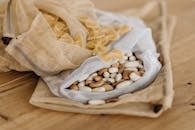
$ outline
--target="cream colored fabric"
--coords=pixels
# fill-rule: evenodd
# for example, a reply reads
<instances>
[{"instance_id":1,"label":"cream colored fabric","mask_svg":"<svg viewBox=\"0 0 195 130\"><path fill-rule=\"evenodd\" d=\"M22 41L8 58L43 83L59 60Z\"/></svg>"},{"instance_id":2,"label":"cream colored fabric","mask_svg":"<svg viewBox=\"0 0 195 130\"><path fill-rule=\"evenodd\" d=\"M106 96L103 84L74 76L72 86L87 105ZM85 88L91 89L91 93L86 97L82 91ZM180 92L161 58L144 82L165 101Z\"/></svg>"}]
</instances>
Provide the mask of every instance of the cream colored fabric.
<instances>
[{"instance_id":1,"label":"cream colored fabric","mask_svg":"<svg viewBox=\"0 0 195 130\"><path fill-rule=\"evenodd\" d=\"M71 69L77 67L83 61L90 56L90 52L87 50L78 46L69 44L66 44L62 42L57 40L49 25L47 23L42 14L38 14L33 22L29 31L13 39L8 46L7 45L6 51L10 54L18 61L22 64L27 67L38 75L42 76L55 74L63 70Z\"/></svg>"},{"instance_id":2,"label":"cream colored fabric","mask_svg":"<svg viewBox=\"0 0 195 130\"><path fill-rule=\"evenodd\" d=\"M22 66L12 57L5 51L6 46L4 45L3 44L2 40L0 40L0 71L6 72L7 71L13 70L22 71L27 71L28 69ZM2 0L0 4L0 38L4 37L3 36L3 25L5 14L4 15L5 11L6 5L8 1L4 0Z\"/></svg>"},{"instance_id":3,"label":"cream colored fabric","mask_svg":"<svg viewBox=\"0 0 195 130\"><path fill-rule=\"evenodd\" d=\"M151 117L157 117L164 111L171 107L174 93L173 89L172 78L171 65L169 57L169 46L175 23L175 17L167 17L166 10L166 6L164 2L153 1L140 9L132 9L122 12L126 14L138 16L144 19L147 25L151 27L153 31L154 37L158 51L160 52L163 59L163 67L157 77L151 85L144 89L131 94L127 94L119 97L119 101L112 103L108 103L104 105L95 106L93 105L87 105L76 102L66 99L54 96L49 90L45 83L40 79L34 92L30 100L30 103L36 106L40 107L59 111L70 112L82 113L93 114L119 114L140 116Z\"/></svg>"},{"instance_id":4,"label":"cream colored fabric","mask_svg":"<svg viewBox=\"0 0 195 130\"><path fill-rule=\"evenodd\" d=\"M66 23L68 26L71 34L74 38L77 35L81 36L83 45L81 46L85 47L86 45L85 46L87 36L87 32L88 33L85 27L81 24L77 18L81 16L83 17L87 17L86 16L92 19L96 19L95 17L95 13L93 8L93 4L90 1L86 0L54 0L34 0L35 5L40 9L55 15L59 17L63 20L67 22Z\"/></svg>"},{"instance_id":5,"label":"cream colored fabric","mask_svg":"<svg viewBox=\"0 0 195 130\"><path fill-rule=\"evenodd\" d=\"M108 50L108 46L110 42L118 39L116 38L124 34L130 30L125 26L117 27L119 26L107 27L103 27L99 25L97 21L93 3L88 0L54 0L3 0L3 3L0 3L0 7L3 7L0 10L0 36L3 38L7 37L8 39L12 39L8 46L3 45L1 40L0 52L0 56L1 62L0 61L1 71L17 70L18 71L34 71L37 75L42 76L49 76L57 74L63 70L74 69L80 65L84 60L91 56L92 52L96 54L102 54L103 57ZM54 22L55 27L54 31L50 22ZM49 19L46 18L44 12L48 13ZM59 39L58 37L59 33L63 33ZM100 34L104 38L97 38ZM51 16L57 17L57 22L56 19ZM66 34L61 30L65 30ZM68 26L63 26L64 23ZM92 38L93 40L88 40Z\"/></svg>"},{"instance_id":6,"label":"cream colored fabric","mask_svg":"<svg viewBox=\"0 0 195 130\"><path fill-rule=\"evenodd\" d=\"M5 47L6 47L0 40L0 71L5 72L12 70L21 71L28 71L28 69L22 66L12 57L5 51Z\"/></svg>"},{"instance_id":7,"label":"cream colored fabric","mask_svg":"<svg viewBox=\"0 0 195 130\"><path fill-rule=\"evenodd\" d=\"M57 74L63 70L72 69L77 67L86 59L91 56L91 52L84 48L66 43L67 42L57 40L55 35L48 23L39 9L47 11L56 15L66 22L68 26L73 37L76 35L82 39L84 44L86 41L87 31L85 28L77 19L77 17L83 17L88 16L95 21L95 15L93 12L93 4L87 0L83 0L76 2L69 0L60 1L60 0L53 1L49 0L10 0L5 0L5 9L0 9L3 15L0 20L0 26L4 28L0 32L1 36L13 38L8 46L1 47L0 51L6 55L10 55L11 57L6 57L2 54L3 61L8 60L8 62L0 62L0 65L3 71L7 71L13 69L20 71L28 70L33 71L38 75L42 76L51 75ZM77 4L72 4L72 2L75 3Z\"/></svg>"},{"instance_id":8,"label":"cream colored fabric","mask_svg":"<svg viewBox=\"0 0 195 130\"><path fill-rule=\"evenodd\" d=\"M32 23L34 18L35 18L38 13L37 7L33 6L33 1L31 0L25 1L27 0L7 0L7 5L6 5L4 21L3 26L3 35L9 37L15 37L23 33L24 32L28 31Z\"/></svg>"}]
</instances>

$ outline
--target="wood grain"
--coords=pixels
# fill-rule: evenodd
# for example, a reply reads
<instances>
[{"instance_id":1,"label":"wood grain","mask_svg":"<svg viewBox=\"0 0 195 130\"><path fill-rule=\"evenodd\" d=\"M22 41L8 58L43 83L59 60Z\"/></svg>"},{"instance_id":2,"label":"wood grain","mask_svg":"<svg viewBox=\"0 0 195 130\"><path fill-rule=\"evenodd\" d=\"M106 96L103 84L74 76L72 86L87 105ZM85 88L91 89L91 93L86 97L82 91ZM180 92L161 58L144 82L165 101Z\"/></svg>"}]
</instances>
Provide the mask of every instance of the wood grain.
<instances>
[{"instance_id":1,"label":"wood grain","mask_svg":"<svg viewBox=\"0 0 195 130\"><path fill-rule=\"evenodd\" d=\"M71 130L81 129L90 130L94 129L97 130L101 129L114 130L122 129L123 130L163 130L195 130L195 86L194 88L195 80L195 54L194 50L195 46L195 29L194 25L195 21L195 1L191 0L167 0L169 13L178 16L178 21L171 46L171 57L174 81L175 97L174 99L173 108L164 113L160 118L152 119L128 116L114 115L116 116L108 115L90 115L67 113L57 112L39 108L33 106L28 103L30 97L35 87L38 77L32 73L19 73L14 71L6 73L0 73L0 130L62 130L66 129ZM93 0L98 8L114 11L116 11L142 5L146 0L119 0L121 1L113 0Z\"/></svg>"}]
</instances>

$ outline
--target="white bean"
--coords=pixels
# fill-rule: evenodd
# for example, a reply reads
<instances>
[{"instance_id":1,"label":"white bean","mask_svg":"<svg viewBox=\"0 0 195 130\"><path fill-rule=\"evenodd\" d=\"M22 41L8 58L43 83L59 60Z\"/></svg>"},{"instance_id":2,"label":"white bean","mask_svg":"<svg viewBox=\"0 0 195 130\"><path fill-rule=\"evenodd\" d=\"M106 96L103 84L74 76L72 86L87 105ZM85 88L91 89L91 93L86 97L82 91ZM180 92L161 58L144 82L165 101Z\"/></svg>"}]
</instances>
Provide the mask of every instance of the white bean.
<instances>
[{"instance_id":1,"label":"white bean","mask_svg":"<svg viewBox=\"0 0 195 130\"><path fill-rule=\"evenodd\" d=\"M122 78L122 74L117 74L115 78L116 81L120 81Z\"/></svg>"},{"instance_id":2,"label":"white bean","mask_svg":"<svg viewBox=\"0 0 195 130\"><path fill-rule=\"evenodd\" d=\"M82 87L85 86L85 81L84 83L83 81L79 83L78 86L78 87Z\"/></svg>"},{"instance_id":3,"label":"white bean","mask_svg":"<svg viewBox=\"0 0 195 130\"><path fill-rule=\"evenodd\" d=\"M116 73L112 73L110 76L111 78L115 78L117 74Z\"/></svg>"},{"instance_id":4,"label":"white bean","mask_svg":"<svg viewBox=\"0 0 195 130\"><path fill-rule=\"evenodd\" d=\"M141 64L139 64L138 68L142 69L143 68L145 67Z\"/></svg>"},{"instance_id":5,"label":"white bean","mask_svg":"<svg viewBox=\"0 0 195 130\"><path fill-rule=\"evenodd\" d=\"M106 78L109 78L110 76L109 72L104 72L103 76Z\"/></svg>"},{"instance_id":6,"label":"white bean","mask_svg":"<svg viewBox=\"0 0 195 130\"><path fill-rule=\"evenodd\" d=\"M100 87L92 89L93 92L105 92L107 90L103 87Z\"/></svg>"},{"instance_id":7,"label":"white bean","mask_svg":"<svg viewBox=\"0 0 195 130\"><path fill-rule=\"evenodd\" d=\"M130 50L129 52L125 54L129 57L133 55L133 54Z\"/></svg>"},{"instance_id":8,"label":"white bean","mask_svg":"<svg viewBox=\"0 0 195 130\"><path fill-rule=\"evenodd\" d=\"M128 56L123 56L124 61L125 60L128 60Z\"/></svg>"},{"instance_id":9,"label":"white bean","mask_svg":"<svg viewBox=\"0 0 195 130\"><path fill-rule=\"evenodd\" d=\"M109 72L112 73L117 73L118 72L118 68L114 67L110 67L112 68L109 68Z\"/></svg>"},{"instance_id":10,"label":"white bean","mask_svg":"<svg viewBox=\"0 0 195 130\"><path fill-rule=\"evenodd\" d=\"M97 73L94 73L90 75L87 79L88 80L93 80L93 76L94 77L98 75Z\"/></svg>"},{"instance_id":11,"label":"white bean","mask_svg":"<svg viewBox=\"0 0 195 130\"><path fill-rule=\"evenodd\" d=\"M107 103L103 100L90 100L89 99L88 104L93 105L99 105Z\"/></svg>"},{"instance_id":12,"label":"white bean","mask_svg":"<svg viewBox=\"0 0 195 130\"><path fill-rule=\"evenodd\" d=\"M135 61L136 59L136 57L135 56L131 56L130 58L129 56L129 61Z\"/></svg>"},{"instance_id":13,"label":"white bean","mask_svg":"<svg viewBox=\"0 0 195 130\"><path fill-rule=\"evenodd\" d=\"M108 78L107 81L113 83L115 82L115 79L111 78Z\"/></svg>"},{"instance_id":14,"label":"white bean","mask_svg":"<svg viewBox=\"0 0 195 130\"><path fill-rule=\"evenodd\" d=\"M108 80L108 78L104 78L101 80L106 81Z\"/></svg>"},{"instance_id":15,"label":"white bean","mask_svg":"<svg viewBox=\"0 0 195 130\"><path fill-rule=\"evenodd\" d=\"M91 92L93 90L89 87L85 86L81 86L80 88L79 86L79 90L85 92Z\"/></svg>"},{"instance_id":16,"label":"white bean","mask_svg":"<svg viewBox=\"0 0 195 130\"><path fill-rule=\"evenodd\" d=\"M126 68L135 68L139 66L139 62L137 61L134 61L130 62L126 62L125 65Z\"/></svg>"},{"instance_id":17,"label":"white bean","mask_svg":"<svg viewBox=\"0 0 195 130\"><path fill-rule=\"evenodd\" d=\"M140 76L133 72L133 73L130 74L130 78L132 81L136 81L140 79L142 77Z\"/></svg>"},{"instance_id":18,"label":"white bean","mask_svg":"<svg viewBox=\"0 0 195 130\"><path fill-rule=\"evenodd\" d=\"M125 63L126 60L124 59L120 59L119 62L121 64Z\"/></svg>"},{"instance_id":19,"label":"white bean","mask_svg":"<svg viewBox=\"0 0 195 130\"><path fill-rule=\"evenodd\" d=\"M135 71L139 71L138 70L137 68L133 68L129 67L130 68L125 68L125 70Z\"/></svg>"},{"instance_id":20,"label":"white bean","mask_svg":"<svg viewBox=\"0 0 195 130\"><path fill-rule=\"evenodd\" d=\"M85 75L82 75L78 81L81 82L87 79L89 76L88 74L83 74Z\"/></svg>"},{"instance_id":21,"label":"white bean","mask_svg":"<svg viewBox=\"0 0 195 130\"><path fill-rule=\"evenodd\" d=\"M132 84L132 81L130 80L126 80L128 81L124 81L118 84L116 87L118 89L127 87Z\"/></svg>"}]
</instances>

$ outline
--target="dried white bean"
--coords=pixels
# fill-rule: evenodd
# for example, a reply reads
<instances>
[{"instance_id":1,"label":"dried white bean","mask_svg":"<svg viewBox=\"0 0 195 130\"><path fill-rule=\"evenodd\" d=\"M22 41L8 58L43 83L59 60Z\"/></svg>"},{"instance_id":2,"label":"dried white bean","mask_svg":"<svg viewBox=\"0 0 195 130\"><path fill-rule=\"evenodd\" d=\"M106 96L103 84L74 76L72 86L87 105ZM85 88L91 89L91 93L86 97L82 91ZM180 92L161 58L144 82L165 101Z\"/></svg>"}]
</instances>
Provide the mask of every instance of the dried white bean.
<instances>
[{"instance_id":1,"label":"dried white bean","mask_svg":"<svg viewBox=\"0 0 195 130\"><path fill-rule=\"evenodd\" d=\"M134 68L139 66L139 62L138 61L135 61L131 62L126 62L125 65L126 68Z\"/></svg>"},{"instance_id":2,"label":"dried white bean","mask_svg":"<svg viewBox=\"0 0 195 130\"><path fill-rule=\"evenodd\" d=\"M138 68L142 69L143 68L145 67L141 64L139 64Z\"/></svg>"},{"instance_id":3,"label":"dried white bean","mask_svg":"<svg viewBox=\"0 0 195 130\"><path fill-rule=\"evenodd\" d=\"M135 56L131 56L130 58L129 56L129 61L135 61L136 59L136 57Z\"/></svg>"},{"instance_id":4,"label":"dried white bean","mask_svg":"<svg viewBox=\"0 0 195 130\"><path fill-rule=\"evenodd\" d=\"M133 55L133 54L130 50L129 52L125 54L129 57Z\"/></svg>"},{"instance_id":5,"label":"dried white bean","mask_svg":"<svg viewBox=\"0 0 195 130\"><path fill-rule=\"evenodd\" d=\"M115 78L116 81L120 81L122 78L122 74L117 74Z\"/></svg>"},{"instance_id":6,"label":"dried white bean","mask_svg":"<svg viewBox=\"0 0 195 130\"><path fill-rule=\"evenodd\" d=\"M87 79L89 76L88 74L84 74L84 76L83 74L81 78L80 76L80 79L77 81L81 82Z\"/></svg>"},{"instance_id":7,"label":"dried white bean","mask_svg":"<svg viewBox=\"0 0 195 130\"><path fill-rule=\"evenodd\" d=\"M79 86L79 90L85 92L91 92L93 90L89 87L85 86L81 86L80 88Z\"/></svg>"},{"instance_id":8,"label":"dried white bean","mask_svg":"<svg viewBox=\"0 0 195 130\"><path fill-rule=\"evenodd\" d=\"M116 87L118 89L127 87L133 83L131 80L126 80L128 81L124 81L118 84Z\"/></svg>"},{"instance_id":9,"label":"dried white bean","mask_svg":"<svg viewBox=\"0 0 195 130\"><path fill-rule=\"evenodd\" d=\"M138 70L137 68L133 68L129 67L130 68L125 68L125 70L135 71L139 71Z\"/></svg>"},{"instance_id":10,"label":"dried white bean","mask_svg":"<svg viewBox=\"0 0 195 130\"><path fill-rule=\"evenodd\" d=\"M79 83L78 86L78 87L82 87L85 86L85 81L84 83L83 81Z\"/></svg>"},{"instance_id":11,"label":"dried white bean","mask_svg":"<svg viewBox=\"0 0 195 130\"><path fill-rule=\"evenodd\" d=\"M112 68L109 68L109 72L112 73L117 73L118 72L118 68L114 67L110 67Z\"/></svg>"},{"instance_id":12,"label":"dried white bean","mask_svg":"<svg viewBox=\"0 0 195 130\"><path fill-rule=\"evenodd\" d=\"M93 80L93 76L94 77L98 75L97 73L94 73L90 75L87 79L88 80Z\"/></svg>"},{"instance_id":13,"label":"dried white bean","mask_svg":"<svg viewBox=\"0 0 195 130\"><path fill-rule=\"evenodd\" d=\"M89 99L88 104L93 105L99 105L107 103L103 100L90 100Z\"/></svg>"},{"instance_id":14,"label":"dried white bean","mask_svg":"<svg viewBox=\"0 0 195 130\"><path fill-rule=\"evenodd\" d=\"M128 60L128 56L123 56L124 61L125 60Z\"/></svg>"},{"instance_id":15,"label":"dried white bean","mask_svg":"<svg viewBox=\"0 0 195 130\"><path fill-rule=\"evenodd\" d=\"M103 76L106 78L109 78L110 76L109 72L104 72Z\"/></svg>"},{"instance_id":16,"label":"dried white bean","mask_svg":"<svg viewBox=\"0 0 195 130\"><path fill-rule=\"evenodd\" d=\"M98 75L97 73L94 73L89 76L94 77Z\"/></svg>"},{"instance_id":17,"label":"dried white bean","mask_svg":"<svg viewBox=\"0 0 195 130\"><path fill-rule=\"evenodd\" d=\"M106 81L108 80L108 78L104 78L101 80Z\"/></svg>"},{"instance_id":18,"label":"dried white bean","mask_svg":"<svg viewBox=\"0 0 195 130\"><path fill-rule=\"evenodd\" d=\"M125 63L126 60L124 59L120 59L119 62L121 64Z\"/></svg>"},{"instance_id":19,"label":"dried white bean","mask_svg":"<svg viewBox=\"0 0 195 130\"><path fill-rule=\"evenodd\" d=\"M133 73L130 74L130 78L132 81L136 81L140 79L142 77L140 76L133 72Z\"/></svg>"},{"instance_id":20,"label":"dried white bean","mask_svg":"<svg viewBox=\"0 0 195 130\"><path fill-rule=\"evenodd\" d=\"M116 73L112 73L110 76L111 78L115 78L117 74Z\"/></svg>"},{"instance_id":21,"label":"dried white bean","mask_svg":"<svg viewBox=\"0 0 195 130\"><path fill-rule=\"evenodd\" d=\"M111 78L108 78L107 81L113 83L115 82L115 79Z\"/></svg>"},{"instance_id":22,"label":"dried white bean","mask_svg":"<svg viewBox=\"0 0 195 130\"><path fill-rule=\"evenodd\" d=\"M105 92L107 90L103 87L100 87L92 89L93 92Z\"/></svg>"}]
</instances>

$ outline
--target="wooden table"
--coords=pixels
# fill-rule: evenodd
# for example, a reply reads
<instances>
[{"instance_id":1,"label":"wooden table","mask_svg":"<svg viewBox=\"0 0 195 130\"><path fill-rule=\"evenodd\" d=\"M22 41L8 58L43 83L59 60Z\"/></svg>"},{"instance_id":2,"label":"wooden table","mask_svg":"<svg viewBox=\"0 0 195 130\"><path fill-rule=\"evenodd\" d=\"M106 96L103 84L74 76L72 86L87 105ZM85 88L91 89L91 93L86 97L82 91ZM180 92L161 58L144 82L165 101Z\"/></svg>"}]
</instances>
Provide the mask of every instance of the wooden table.
<instances>
[{"instance_id":1,"label":"wooden table","mask_svg":"<svg viewBox=\"0 0 195 130\"><path fill-rule=\"evenodd\" d=\"M195 0L168 0L168 5L169 13L178 16L178 22L171 46L171 57L174 80L175 97L172 108L166 112L160 117L156 119L152 119L128 116L116 115L90 115L69 113L57 112L35 107L28 103L29 99L31 96L35 87L38 77L32 73L22 73L16 72L0 73L0 130L40 130L46 129L47 130L73 130L80 129L89 130L96 129L119 130L117 129L126 130L164 130L195 130L195 86L194 88L195 80L195 40ZM115 11L131 7L131 0L122 0L118 1L114 0L93 0L99 8ZM144 0L135 0L133 5L140 6Z\"/></svg>"}]
</instances>

